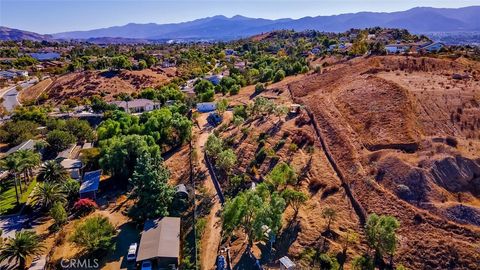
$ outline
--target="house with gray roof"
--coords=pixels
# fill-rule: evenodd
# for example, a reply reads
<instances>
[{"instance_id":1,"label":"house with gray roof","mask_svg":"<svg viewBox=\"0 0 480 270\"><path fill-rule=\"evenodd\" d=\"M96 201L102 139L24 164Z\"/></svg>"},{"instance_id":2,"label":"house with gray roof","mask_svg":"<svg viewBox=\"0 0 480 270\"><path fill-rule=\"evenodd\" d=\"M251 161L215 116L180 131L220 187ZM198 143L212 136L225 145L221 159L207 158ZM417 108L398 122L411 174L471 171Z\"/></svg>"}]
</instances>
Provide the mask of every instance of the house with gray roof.
<instances>
[{"instance_id":1,"label":"house with gray roof","mask_svg":"<svg viewBox=\"0 0 480 270\"><path fill-rule=\"evenodd\" d=\"M180 251L180 218L176 217L165 217L155 220L147 220L144 225L144 228L142 232L137 256L136 260L138 264L143 261L150 260L154 266L160 269L165 268L172 269L172 267L177 267L179 263Z\"/></svg>"}]
</instances>

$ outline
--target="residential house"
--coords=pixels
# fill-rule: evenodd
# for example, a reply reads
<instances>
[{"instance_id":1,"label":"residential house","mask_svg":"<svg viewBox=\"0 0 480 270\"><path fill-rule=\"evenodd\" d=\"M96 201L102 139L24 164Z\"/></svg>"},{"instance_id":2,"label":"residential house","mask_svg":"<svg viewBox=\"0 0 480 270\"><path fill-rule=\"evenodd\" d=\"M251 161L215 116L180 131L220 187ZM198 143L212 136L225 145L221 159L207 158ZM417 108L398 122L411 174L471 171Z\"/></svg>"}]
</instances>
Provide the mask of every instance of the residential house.
<instances>
[{"instance_id":1,"label":"residential house","mask_svg":"<svg viewBox=\"0 0 480 270\"><path fill-rule=\"evenodd\" d=\"M404 53L408 52L410 50L410 46L409 46L405 44L390 44L385 46L385 51L386 49L387 54L391 54Z\"/></svg>"},{"instance_id":2,"label":"residential house","mask_svg":"<svg viewBox=\"0 0 480 270\"><path fill-rule=\"evenodd\" d=\"M144 225L139 246L136 262L140 263L147 260L151 261L153 265L159 268L167 268L171 269L177 267L179 263L180 249L180 218L176 217L162 217L164 218L153 220L147 220Z\"/></svg>"},{"instance_id":3,"label":"residential house","mask_svg":"<svg viewBox=\"0 0 480 270\"><path fill-rule=\"evenodd\" d=\"M206 78L206 79L212 83L212 84L217 85L221 82L220 81L223 77L223 75L213 75Z\"/></svg>"},{"instance_id":4,"label":"residential house","mask_svg":"<svg viewBox=\"0 0 480 270\"><path fill-rule=\"evenodd\" d=\"M110 104L114 104L121 108L125 111L131 113L135 113L148 112L160 108L160 103L155 103L154 101L147 99L133 99L135 100L127 101L115 101L110 103Z\"/></svg>"},{"instance_id":5,"label":"residential house","mask_svg":"<svg viewBox=\"0 0 480 270\"><path fill-rule=\"evenodd\" d=\"M83 166L82 162L78 159L77 160L78 152L77 150L76 152L76 146L77 145L73 144L71 146L58 154L56 158L56 161L69 172L71 178L76 180L80 179Z\"/></svg>"},{"instance_id":6,"label":"residential house","mask_svg":"<svg viewBox=\"0 0 480 270\"><path fill-rule=\"evenodd\" d=\"M201 103L197 103L196 107L198 112L208 112L216 110L216 103L214 102L205 102Z\"/></svg>"},{"instance_id":7,"label":"residential house","mask_svg":"<svg viewBox=\"0 0 480 270\"><path fill-rule=\"evenodd\" d=\"M30 53L29 55L33 58L39 61L48 61L55 60L59 59L61 55L59 53L55 52L38 52L36 53Z\"/></svg>"},{"instance_id":8,"label":"residential house","mask_svg":"<svg viewBox=\"0 0 480 270\"><path fill-rule=\"evenodd\" d=\"M6 155L9 155L17 151L22 150L34 150L35 148L36 141L31 139L30 139L16 146L9 149L6 153Z\"/></svg>"},{"instance_id":9,"label":"residential house","mask_svg":"<svg viewBox=\"0 0 480 270\"><path fill-rule=\"evenodd\" d=\"M4 79L8 80L13 79L19 77L28 77L28 72L23 70L18 70L10 69L12 70L0 71L0 79Z\"/></svg>"},{"instance_id":10,"label":"residential house","mask_svg":"<svg viewBox=\"0 0 480 270\"><path fill-rule=\"evenodd\" d=\"M426 52L433 53L439 52L441 49L445 48L445 44L438 42L434 42L436 43L433 43L423 46L418 49L420 51Z\"/></svg>"},{"instance_id":11,"label":"residential house","mask_svg":"<svg viewBox=\"0 0 480 270\"><path fill-rule=\"evenodd\" d=\"M98 170L94 171L86 172L83 177L79 192L80 194L80 198L89 198L95 200L99 187L100 179L102 172L101 170Z\"/></svg>"}]
</instances>

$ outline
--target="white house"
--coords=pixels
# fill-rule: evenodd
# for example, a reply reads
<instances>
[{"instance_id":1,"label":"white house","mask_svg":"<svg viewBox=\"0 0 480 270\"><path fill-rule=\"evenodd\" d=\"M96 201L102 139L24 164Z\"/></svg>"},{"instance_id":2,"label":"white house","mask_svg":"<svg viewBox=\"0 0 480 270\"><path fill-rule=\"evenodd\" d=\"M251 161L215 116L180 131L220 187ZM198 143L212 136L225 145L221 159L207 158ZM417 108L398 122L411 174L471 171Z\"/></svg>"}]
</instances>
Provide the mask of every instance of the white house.
<instances>
[{"instance_id":1,"label":"white house","mask_svg":"<svg viewBox=\"0 0 480 270\"><path fill-rule=\"evenodd\" d=\"M440 51L441 49L445 47L445 45L444 44L439 42L435 42L420 48L420 50L426 51L432 53L434 53Z\"/></svg>"},{"instance_id":2,"label":"white house","mask_svg":"<svg viewBox=\"0 0 480 270\"><path fill-rule=\"evenodd\" d=\"M148 99L133 99L135 100L127 101L115 101L110 104L114 104L121 108L123 108L124 111L132 113L138 113L152 111L152 110L160 108L160 104Z\"/></svg>"},{"instance_id":3,"label":"white house","mask_svg":"<svg viewBox=\"0 0 480 270\"><path fill-rule=\"evenodd\" d=\"M409 46L402 44L390 44L385 46L385 51L386 49L387 54L391 54L402 53L409 52L407 51L411 48Z\"/></svg>"},{"instance_id":4,"label":"white house","mask_svg":"<svg viewBox=\"0 0 480 270\"><path fill-rule=\"evenodd\" d=\"M201 103L197 103L197 110L200 112L208 112L216 110L216 103L212 102L205 102Z\"/></svg>"}]
</instances>

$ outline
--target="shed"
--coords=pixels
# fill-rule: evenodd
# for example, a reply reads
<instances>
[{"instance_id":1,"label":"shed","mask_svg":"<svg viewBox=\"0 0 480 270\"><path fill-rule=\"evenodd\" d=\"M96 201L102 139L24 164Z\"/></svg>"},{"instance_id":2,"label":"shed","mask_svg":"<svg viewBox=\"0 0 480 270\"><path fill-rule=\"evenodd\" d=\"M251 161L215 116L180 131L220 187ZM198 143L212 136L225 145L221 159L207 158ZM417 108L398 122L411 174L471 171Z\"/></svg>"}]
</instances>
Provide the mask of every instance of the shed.
<instances>
[{"instance_id":1,"label":"shed","mask_svg":"<svg viewBox=\"0 0 480 270\"><path fill-rule=\"evenodd\" d=\"M291 259L286 256L285 256L281 258L280 259L280 269L283 270L291 270L295 269L295 264Z\"/></svg>"},{"instance_id":2,"label":"shed","mask_svg":"<svg viewBox=\"0 0 480 270\"><path fill-rule=\"evenodd\" d=\"M136 261L141 262L147 260L151 260L153 264L160 268L163 267L178 266L178 261L180 254L180 218L176 217L164 217L164 218L153 220L147 220L144 225L144 228L141 234L141 238Z\"/></svg>"},{"instance_id":3,"label":"shed","mask_svg":"<svg viewBox=\"0 0 480 270\"><path fill-rule=\"evenodd\" d=\"M80 198L87 198L96 199L96 194L98 190L99 186L100 178L102 170L99 170L95 171L85 172L81 185L80 190Z\"/></svg>"},{"instance_id":4,"label":"shed","mask_svg":"<svg viewBox=\"0 0 480 270\"><path fill-rule=\"evenodd\" d=\"M205 102L201 103L197 103L197 110L200 112L208 112L216 110L216 103L212 102Z\"/></svg>"},{"instance_id":5,"label":"shed","mask_svg":"<svg viewBox=\"0 0 480 270\"><path fill-rule=\"evenodd\" d=\"M188 198L189 194L187 189L185 185L184 184L180 184L175 187L176 191L176 196L182 198Z\"/></svg>"}]
</instances>

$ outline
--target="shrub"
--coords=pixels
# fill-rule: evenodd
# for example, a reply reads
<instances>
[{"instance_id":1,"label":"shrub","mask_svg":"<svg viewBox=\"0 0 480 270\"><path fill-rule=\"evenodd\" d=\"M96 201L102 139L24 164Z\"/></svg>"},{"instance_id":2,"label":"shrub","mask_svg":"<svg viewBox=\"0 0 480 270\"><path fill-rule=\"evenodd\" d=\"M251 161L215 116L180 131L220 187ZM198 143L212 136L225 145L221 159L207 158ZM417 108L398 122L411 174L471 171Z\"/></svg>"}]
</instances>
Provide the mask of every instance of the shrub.
<instances>
[{"instance_id":1,"label":"shrub","mask_svg":"<svg viewBox=\"0 0 480 270\"><path fill-rule=\"evenodd\" d=\"M87 219L75 227L75 230L70 240L72 242L76 245L86 250L87 252L104 251L112 250L114 247L113 237L116 235L116 231L114 227L110 222L107 217L96 216Z\"/></svg>"},{"instance_id":2,"label":"shrub","mask_svg":"<svg viewBox=\"0 0 480 270\"><path fill-rule=\"evenodd\" d=\"M98 206L93 200L86 198L82 199L80 199L75 203L73 207L76 213L81 216L85 215L95 210Z\"/></svg>"},{"instance_id":3,"label":"shrub","mask_svg":"<svg viewBox=\"0 0 480 270\"><path fill-rule=\"evenodd\" d=\"M66 223L67 219L67 214L63 205L61 202L55 202L49 212L50 216L54 219L55 225L57 228Z\"/></svg>"}]
</instances>

